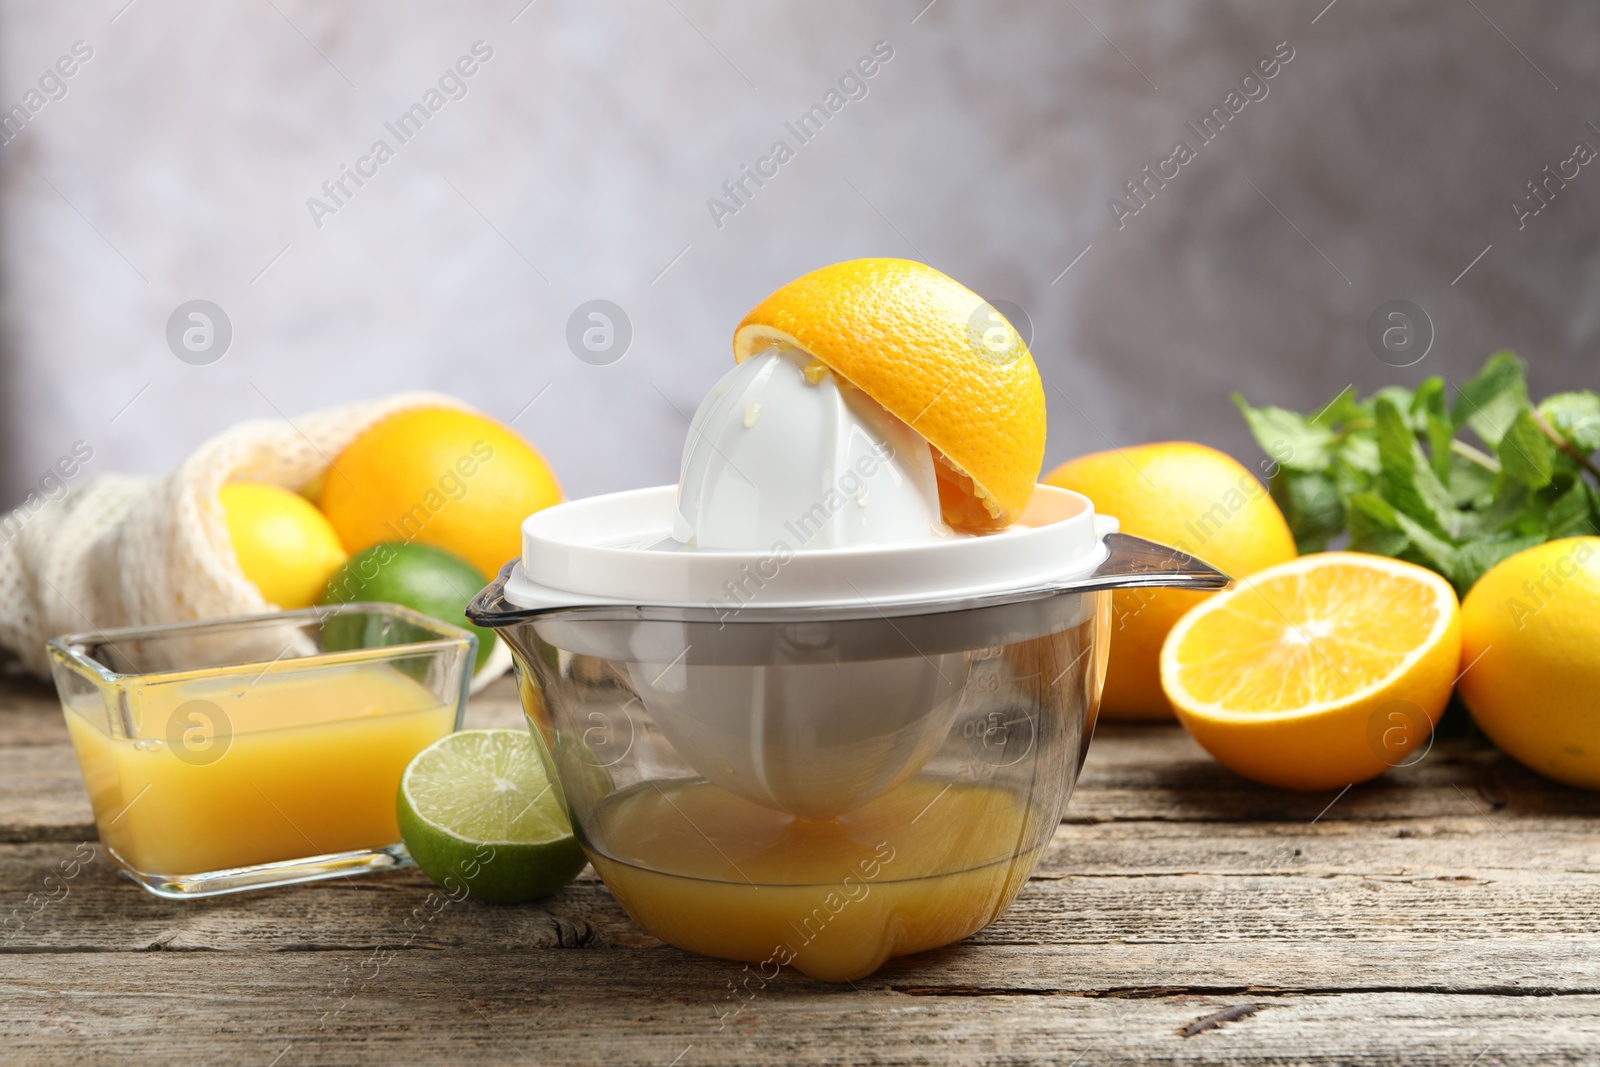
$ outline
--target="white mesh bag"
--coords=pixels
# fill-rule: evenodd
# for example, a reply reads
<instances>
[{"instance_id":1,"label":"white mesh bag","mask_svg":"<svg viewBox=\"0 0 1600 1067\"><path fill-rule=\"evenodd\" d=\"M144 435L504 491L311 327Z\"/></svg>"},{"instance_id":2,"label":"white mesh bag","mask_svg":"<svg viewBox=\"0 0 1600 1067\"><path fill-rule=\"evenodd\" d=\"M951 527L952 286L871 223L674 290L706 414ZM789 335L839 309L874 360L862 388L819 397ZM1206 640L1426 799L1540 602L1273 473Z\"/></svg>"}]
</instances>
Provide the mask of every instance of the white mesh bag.
<instances>
[{"instance_id":1,"label":"white mesh bag","mask_svg":"<svg viewBox=\"0 0 1600 1067\"><path fill-rule=\"evenodd\" d=\"M45 641L60 634L125 626L258 614L274 610L239 569L217 492L228 481L262 482L299 491L321 476L333 458L370 426L397 412L422 407L471 408L448 395L414 392L317 412L294 420L256 420L240 424L204 443L163 479L104 474L35 511L18 508L0 524L0 574L0 643L36 674L49 676ZM474 680L474 691L505 671L511 659L502 642Z\"/></svg>"}]
</instances>

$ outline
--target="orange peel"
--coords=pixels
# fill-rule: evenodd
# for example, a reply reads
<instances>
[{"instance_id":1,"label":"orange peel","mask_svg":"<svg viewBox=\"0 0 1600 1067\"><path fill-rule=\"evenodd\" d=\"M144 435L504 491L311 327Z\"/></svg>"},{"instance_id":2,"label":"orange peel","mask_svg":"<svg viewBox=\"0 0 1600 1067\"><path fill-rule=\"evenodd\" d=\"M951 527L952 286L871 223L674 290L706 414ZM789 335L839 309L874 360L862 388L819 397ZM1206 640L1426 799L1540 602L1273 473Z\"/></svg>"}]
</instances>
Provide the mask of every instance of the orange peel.
<instances>
[{"instance_id":1,"label":"orange peel","mask_svg":"<svg viewBox=\"0 0 1600 1067\"><path fill-rule=\"evenodd\" d=\"M745 316L733 335L734 356L740 362L774 345L798 348L892 413L927 440L935 457L942 516L950 526L968 530L1000 529L1017 520L1031 498L1043 462L1047 411L1042 382L1028 347L1012 325L982 297L930 266L906 259L872 258L837 263L801 276L776 290Z\"/></svg>"}]
</instances>

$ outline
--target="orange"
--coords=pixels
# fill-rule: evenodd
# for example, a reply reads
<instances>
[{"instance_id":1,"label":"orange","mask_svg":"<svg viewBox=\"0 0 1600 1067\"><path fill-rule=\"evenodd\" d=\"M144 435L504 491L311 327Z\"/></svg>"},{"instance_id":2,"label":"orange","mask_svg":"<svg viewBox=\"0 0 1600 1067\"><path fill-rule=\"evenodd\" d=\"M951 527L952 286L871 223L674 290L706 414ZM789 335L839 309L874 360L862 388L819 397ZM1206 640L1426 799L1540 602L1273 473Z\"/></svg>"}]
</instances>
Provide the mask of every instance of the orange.
<instances>
[{"instance_id":1,"label":"orange","mask_svg":"<svg viewBox=\"0 0 1600 1067\"><path fill-rule=\"evenodd\" d=\"M515 432L495 420L471 412L442 408L423 408L401 412L378 423L350 444L333 462L323 481L318 504L351 554L381 542L421 542L452 552L492 578L507 561L520 555L520 525L528 515L561 500L561 489L542 456Z\"/></svg>"},{"instance_id":2,"label":"orange","mask_svg":"<svg viewBox=\"0 0 1600 1067\"><path fill-rule=\"evenodd\" d=\"M1434 572L1399 560L1357 553L1329 552L1309 555L1259 572L1194 608L1171 630L1160 653L1161 680L1183 726L1217 760L1238 774L1269 785L1305 791L1337 788L1371 778L1400 763L1427 738L1449 700L1461 653L1461 618L1451 584Z\"/></svg>"},{"instance_id":3,"label":"orange","mask_svg":"<svg viewBox=\"0 0 1600 1067\"><path fill-rule=\"evenodd\" d=\"M1296 557L1295 543L1284 517L1254 475L1231 457L1199 443L1167 442L1089 454L1067 462L1051 471L1044 482L1083 493L1093 501L1097 512L1118 518L1122 531L1170 545L1202 559L1236 579ZM1132 589L1113 593L1113 635L1101 713L1108 719L1171 719L1172 710L1159 682L1159 658L1162 642L1179 618L1208 594L1160 589Z\"/></svg>"},{"instance_id":4,"label":"orange","mask_svg":"<svg viewBox=\"0 0 1600 1067\"><path fill-rule=\"evenodd\" d=\"M746 316L734 333L734 355L739 362L777 343L803 350L916 430L932 447L938 473L941 509L945 522L960 529L997 529L1013 523L1029 502L1042 463L1046 429L1044 390L1031 354L1013 326L980 296L924 263L876 257L839 263L808 273L773 292Z\"/></svg>"},{"instance_id":5,"label":"orange","mask_svg":"<svg viewBox=\"0 0 1600 1067\"><path fill-rule=\"evenodd\" d=\"M1580 537L1555 540L1520 552L1495 565L1470 589L1462 604L1463 646L1459 692L1479 727L1503 750L1526 766L1559 782L1591 790L1600 788L1600 537Z\"/></svg>"}]
</instances>

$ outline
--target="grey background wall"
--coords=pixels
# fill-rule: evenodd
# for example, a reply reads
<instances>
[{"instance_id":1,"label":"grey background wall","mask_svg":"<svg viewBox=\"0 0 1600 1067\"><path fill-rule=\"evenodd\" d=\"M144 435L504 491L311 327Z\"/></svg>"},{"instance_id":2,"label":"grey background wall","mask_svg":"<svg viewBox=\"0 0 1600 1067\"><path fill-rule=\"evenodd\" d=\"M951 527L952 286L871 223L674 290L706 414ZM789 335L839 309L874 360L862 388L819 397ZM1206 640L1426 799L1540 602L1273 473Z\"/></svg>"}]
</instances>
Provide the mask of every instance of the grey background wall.
<instances>
[{"instance_id":1,"label":"grey background wall","mask_svg":"<svg viewBox=\"0 0 1600 1067\"><path fill-rule=\"evenodd\" d=\"M1510 202L1581 141L1600 147L1600 9L1582 2L1306 0L892 0L739 4L709 0L509 0L456 4L150 0L49 4L0 3L0 104L22 104L26 123L0 150L0 504L13 504L79 439L95 449L86 471L159 472L222 427L418 386L454 392L515 425L546 453L574 496L673 480L688 412L730 361L729 337L742 312L786 279L831 260L874 254L916 257L1027 313L1052 406L1047 463L1112 444L1184 436L1255 457L1227 395L1313 408L1340 388L1464 375L1500 346L1522 352L1539 391L1596 384L1600 326L1599 167L1586 167L1520 229ZM1393 297L1425 308L1437 337L1420 364L1399 370L1374 359L1364 337L1369 313ZM564 338L573 308L598 297L622 306L634 329L627 355L604 367L576 359ZM179 304L200 297L224 309L234 336L220 361L191 366L168 349L166 321ZM806 144L786 129L881 40L894 54ZM1189 131L1280 41L1294 56L1209 144ZM1120 229L1107 201L1184 139L1196 156ZM715 218L706 201L784 139L795 154L733 214ZM444 89L422 130L403 143L386 129L480 41L493 55ZM334 203L321 186L357 164L375 172ZM93 53L58 82L48 75L79 40ZM381 138L394 158L358 164Z\"/></svg>"}]
</instances>

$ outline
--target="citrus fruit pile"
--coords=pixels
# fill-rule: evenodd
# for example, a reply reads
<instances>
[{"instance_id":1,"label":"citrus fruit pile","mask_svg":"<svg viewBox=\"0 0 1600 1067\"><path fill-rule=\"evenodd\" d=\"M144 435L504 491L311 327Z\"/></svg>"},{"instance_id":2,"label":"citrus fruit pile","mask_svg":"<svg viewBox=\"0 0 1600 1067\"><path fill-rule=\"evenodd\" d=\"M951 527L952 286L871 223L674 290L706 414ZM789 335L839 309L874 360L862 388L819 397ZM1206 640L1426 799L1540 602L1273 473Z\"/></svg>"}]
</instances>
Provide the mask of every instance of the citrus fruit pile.
<instances>
[{"instance_id":1,"label":"citrus fruit pile","mask_svg":"<svg viewBox=\"0 0 1600 1067\"><path fill-rule=\"evenodd\" d=\"M520 551L521 519L562 499L560 487L542 456L510 428L481 415L451 408L418 408L394 414L368 429L334 459L315 490L315 502L280 486L245 483L228 484L219 494L240 569L270 603L284 609L354 601L389 601L464 627L463 609L485 582ZM495 640L491 632L479 630L478 667L488 658Z\"/></svg>"},{"instance_id":2,"label":"citrus fruit pile","mask_svg":"<svg viewBox=\"0 0 1600 1067\"><path fill-rule=\"evenodd\" d=\"M1566 538L1529 548L1492 566L1459 604L1451 583L1436 571L1384 556L1350 552L1319 552L1297 558L1289 527L1271 496L1251 472L1225 455L1192 443L1167 442L1089 454L1056 467L1044 481L1083 493L1130 533L1172 545L1219 567L1239 582L1229 591L1117 590L1102 713L1109 719L1159 719L1173 716L1218 761L1246 778L1288 789L1322 790L1364 781L1421 757L1454 691L1481 729L1509 755L1559 782L1600 790L1600 537Z\"/></svg>"}]
</instances>

